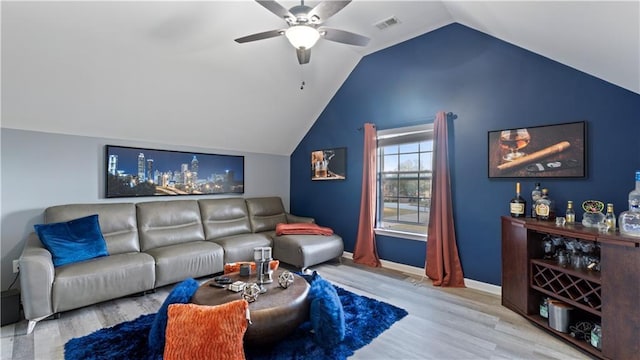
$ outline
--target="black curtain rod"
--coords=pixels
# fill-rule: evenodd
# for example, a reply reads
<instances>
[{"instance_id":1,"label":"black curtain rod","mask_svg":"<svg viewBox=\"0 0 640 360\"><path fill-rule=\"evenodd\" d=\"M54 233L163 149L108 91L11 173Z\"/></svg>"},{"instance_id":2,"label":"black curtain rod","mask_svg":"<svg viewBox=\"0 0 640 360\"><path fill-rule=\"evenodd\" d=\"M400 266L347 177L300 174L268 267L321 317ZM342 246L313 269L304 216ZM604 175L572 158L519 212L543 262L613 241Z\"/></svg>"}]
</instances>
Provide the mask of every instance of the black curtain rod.
<instances>
[{"instance_id":1,"label":"black curtain rod","mask_svg":"<svg viewBox=\"0 0 640 360\"><path fill-rule=\"evenodd\" d=\"M456 115L451 112L447 112L446 115L448 119L453 119L451 120L457 119L457 115ZM430 117L422 119L418 119L415 121L429 121L433 122L435 120L435 116L431 116L433 117ZM361 131L365 128L364 127L360 127L356 130ZM374 127L376 127L375 123L374 125L373 123Z\"/></svg>"}]
</instances>

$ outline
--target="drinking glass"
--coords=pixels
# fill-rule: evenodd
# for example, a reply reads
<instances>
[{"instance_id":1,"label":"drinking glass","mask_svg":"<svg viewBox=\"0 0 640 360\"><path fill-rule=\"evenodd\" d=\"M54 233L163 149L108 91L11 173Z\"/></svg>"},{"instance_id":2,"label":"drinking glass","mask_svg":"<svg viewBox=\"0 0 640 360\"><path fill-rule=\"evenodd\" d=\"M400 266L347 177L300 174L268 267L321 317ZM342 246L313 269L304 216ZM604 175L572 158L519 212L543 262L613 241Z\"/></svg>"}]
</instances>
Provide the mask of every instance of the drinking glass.
<instances>
[{"instance_id":1,"label":"drinking glass","mask_svg":"<svg viewBox=\"0 0 640 360\"><path fill-rule=\"evenodd\" d=\"M523 128L524 129L506 130L501 131L499 140L501 148L508 151L503 157L503 160L508 161L512 161L527 155L519 150L525 147L529 144L531 138L529 132Z\"/></svg>"},{"instance_id":2,"label":"drinking glass","mask_svg":"<svg viewBox=\"0 0 640 360\"><path fill-rule=\"evenodd\" d=\"M556 251L556 249L552 239L550 236L546 236L543 240L543 247L545 255L544 256L545 259L549 259L553 257Z\"/></svg>"},{"instance_id":3,"label":"drinking glass","mask_svg":"<svg viewBox=\"0 0 640 360\"><path fill-rule=\"evenodd\" d=\"M318 178L326 178L328 175L328 162L329 161L325 160L323 161L319 161L315 163L315 177Z\"/></svg>"}]
</instances>

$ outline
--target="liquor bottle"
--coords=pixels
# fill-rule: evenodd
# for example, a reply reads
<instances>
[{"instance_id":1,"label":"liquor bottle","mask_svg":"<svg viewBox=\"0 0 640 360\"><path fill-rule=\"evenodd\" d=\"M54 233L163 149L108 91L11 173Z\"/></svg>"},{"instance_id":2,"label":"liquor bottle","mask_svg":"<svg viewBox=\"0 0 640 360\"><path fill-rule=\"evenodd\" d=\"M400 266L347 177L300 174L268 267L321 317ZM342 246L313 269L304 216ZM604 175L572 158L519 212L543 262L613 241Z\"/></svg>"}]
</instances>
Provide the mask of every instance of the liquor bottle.
<instances>
[{"instance_id":1,"label":"liquor bottle","mask_svg":"<svg viewBox=\"0 0 640 360\"><path fill-rule=\"evenodd\" d=\"M538 220L547 220L551 221L555 220L555 205L553 201L548 194L548 189L544 188L541 191L541 197L537 200L536 205L536 216Z\"/></svg>"},{"instance_id":2,"label":"liquor bottle","mask_svg":"<svg viewBox=\"0 0 640 360\"><path fill-rule=\"evenodd\" d=\"M605 223L607 224L608 230L609 231L615 231L616 227L616 217L614 213L613 204L608 202L607 207L607 211L605 215Z\"/></svg>"},{"instance_id":3,"label":"liquor bottle","mask_svg":"<svg viewBox=\"0 0 640 360\"><path fill-rule=\"evenodd\" d=\"M568 224L572 224L575 223L575 211L573 207L573 201L568 201L567 204L567 208L565 214L566 223Z\"/></svg>"},{"instance_id":4,"label":"liquor bottle","mask_svg":"<svg viewBox=\"0 0 640 360\"><path fill-rule=\"evenodd\" d=\"M515 197L511 199L510 204L510 215L513 217L525 217L527 209L526 205L526 201L522 198L521 193L521 187L519 181L516 184L516 193Z\"/></svg>"},{"instance_id":5,"label":"liquor bottle","mask_svg":"<svg viewBox=\"0 0 640 360\"><path fill-rule=\"evenodd\" d=\"M537 218L535 209L537 200L541 197L541 192L540 183L536 183L534 188L531 194L532 199L531 212L531 217L533 218Z\"/></svg>"},{"instance_id":6,"label":"liquor bottle","mask_svg":"<svg viewBox=\"0 0 640 360\"><path fill-rule=\"evenodd\" d=\"M621 213L618 222L620 233L626 235L637 237L640 237L640 171L636 171L635 176L636 184L635 189L630 192L628 198L629 206L629 210Z\"/></svg>"}]
</instances>

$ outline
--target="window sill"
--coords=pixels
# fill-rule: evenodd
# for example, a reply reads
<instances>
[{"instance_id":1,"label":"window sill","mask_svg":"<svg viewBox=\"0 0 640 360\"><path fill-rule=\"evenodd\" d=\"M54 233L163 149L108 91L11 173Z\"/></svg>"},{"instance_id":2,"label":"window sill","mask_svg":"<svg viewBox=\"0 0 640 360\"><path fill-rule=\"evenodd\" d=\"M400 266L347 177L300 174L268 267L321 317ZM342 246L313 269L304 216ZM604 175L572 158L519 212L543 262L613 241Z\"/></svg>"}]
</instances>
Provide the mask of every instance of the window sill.
<instances>
[{"instance_id":1,"label":"window sill","mask_svg":"<svg viewBox=\"0 0 640 360\"><path fill-rule=\"evenodd\" d=\"M419 235L412 233L398 231L394 231L380 228L375 228L374 231L376 235L380 235L399 238L413 240L426 242L428 237L427 235Z\"/></svg>"}]
</instances>

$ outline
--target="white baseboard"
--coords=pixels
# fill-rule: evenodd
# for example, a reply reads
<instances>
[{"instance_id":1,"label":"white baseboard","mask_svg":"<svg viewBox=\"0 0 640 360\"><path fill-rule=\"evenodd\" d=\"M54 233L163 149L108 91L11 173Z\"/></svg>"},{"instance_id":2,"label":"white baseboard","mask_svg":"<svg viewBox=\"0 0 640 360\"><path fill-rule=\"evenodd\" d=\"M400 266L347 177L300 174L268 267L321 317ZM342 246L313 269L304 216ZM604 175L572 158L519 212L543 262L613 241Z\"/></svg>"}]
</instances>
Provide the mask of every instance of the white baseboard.
<instances>
[{"instance_id":1,"label":"white baseboard","mask_svg":"<svg viewBox=\"0 0 640 360\"><path fill-rule=\"evenodd\" d=\"M417 276L426 276L423 268L398 263L381 259L380 261L383 268L399 271L409 274ZM464 278L465 285L469 288L501 296L501 286L496 285L482 282L476 280ZM349 252L344 251L342 257L344 258L353 260L353 254Z\"/></svg>"}]
</instances>

